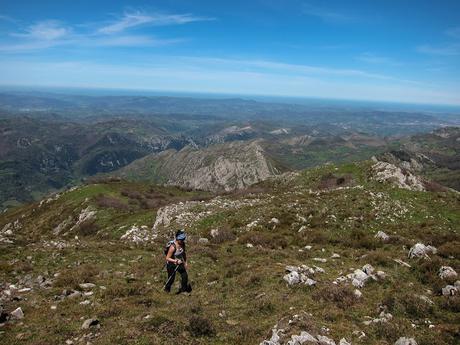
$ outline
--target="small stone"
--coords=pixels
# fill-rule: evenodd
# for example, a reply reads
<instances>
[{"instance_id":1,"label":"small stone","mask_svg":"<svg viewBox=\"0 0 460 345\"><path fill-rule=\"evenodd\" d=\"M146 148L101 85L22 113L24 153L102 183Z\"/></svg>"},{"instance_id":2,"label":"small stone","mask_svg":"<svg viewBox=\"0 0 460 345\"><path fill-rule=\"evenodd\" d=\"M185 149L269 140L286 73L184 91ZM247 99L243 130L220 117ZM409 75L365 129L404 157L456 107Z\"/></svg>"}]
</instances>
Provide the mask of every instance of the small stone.
<instances>
[{"instance_id":1,"label":"small stone","mask_svg":"<svg viewBox=\"0 0 460 345\"><path fill-rule=\"evenodd\" d=\"M277 218L272 218L269 223L272 224L278 225L280 222Z\"/></svg>"},{"instance_id":2,"label":"small stone","mask_svg":"<svg viewBox=\"0 0 460 345\"><path fill-rule=\"evenodd\" d=\"M84 329L89 329L91 327L100 326L99 320L97 319L91 318L93 319L88 319L84 321L81 328Z\"/></svg>"},{"instance_id":3,"label":"small stone","mask_svg":"<svg viewBox=\"0 0 460 345\"><path fill-rule=\"evenodd\" d=\"M384 232L382 231L378 231L376 235L375 234L375 238L379 239L385 242L389 240L390 237Z\"/></svg>"},{"instance_id":4,"label":"small stone","mask_svg":"<svg viewBox=\"0 0 460 345\"><path fill-rule=\"evenodd\" d=\"M338 254L336 253L333 253L331 257L332 259L336 259L342 257Z\"/></svg>"},{"instance_id":5,"label":"small stone","mask_svg":"<svg viewBox=\"0 0 460 345\"><path fill-rule=\"evenodd\" d=\"M361 298L362 296L362 292L360 290L356 289L354 291L354 296L357 298Z\"/></svg>"},{"instance_id":6,"label":"small stone","mask_svg":"<svg viewBox=\"0 0 460 345\"><path fill-rule=\"evenodd\" d=\"M209 239L207 238L199 238L198 243L203 244L207 244L209 243Z\"/></svg>"},{"instance_id":7,"label":"small stone","mask_svg":"<svg viewBox=\"0 0 460 345\"><path fill-rule=\"evenodd\" d=\"M362 267L362 271L368 275L371 275L374 271L374 269L372 265L368 264L367 264Z\"/></svg>"},{"instance_id":8,"label":"small stone","mask_svg":"<svg viewBox=\"0 0 460 345\"><path fill-rule=\"evenodd\" d=\"M300 283L300 276L298 272L296 271L292 271L284 276L283 279L290 285L292 285Z\"/></svg>"},{"instance_id":9,"label":"small stone","mask_svg":"<svg viewBox=\"0 0 460 345\"><path fill-rule=\"evenodd\" d=\"M82 296L82 293L78 291L74 291L70 293L67 297L67 298L72 299L78 298Z\"/></svg>"},{"instance_id":10,"label":"small stone","mask_svg":"<svg viewBox=\"0 0 460 345\"><path fill-rule=\"evenodd\" d=\"M339 345L353 345L344 338L342 338L341 340L340 338Z\"/></svg>"},{"instance_id":11,"label":"small stone","mask_svg":"<svg viewBox=\"0 0 460 345\"><path fill-rule=\"evenodd\" d=\"M313 260L318 262L325 263L327 262L327 259L321 258L315 258L317 257L313 258Z\"/></svg>"},{"instance_id":12,"label":"small stone","mask_svg":"<svg viewBox=\"0 0 460 345\"><path fill-rule=\"evenodd\" d=\"M316 285L317 282L315 280L308 278L304 280L301 281L305 284L305 285L310 286Z\"/></svg>"},{"instance_id":13,"label":"small stone","mask_svg":"<svg viewBox=\"0 0 460 345\"><path fill-rule=\"evenodd\" d=\"M457 273L452 267L448 266L442 266L440 269L438 274L441 279L452 279L456 278L458 274Z\"/></svg>"},{"instance_id":14,"label":"small stone","mask_svg":"<svg viewBox=\"0 0 460 345\"><path fill-rule=\"evenodd\" d=\"M79 286L81 289L88 290L94 288L96 285L92 283L81 283L83 284L79 284Z\"/></svg>"},{"instance_id":15,"label":"small stone","mask_svg":"<svg viewBox=\"0 0 460 345\"><path fill-rule=\"evenodd\" d=\"M319 335L317 336L318 342L318 344L323 345L336 345L335 341L325 336Z\"/></svg>"},{"instance_id":16,"label":"small stone","mask_svg":"<svg viewBox=\"0 0 460 345\"><path fill-rule=\"evenodd\" d=\"M396 345L418 345L416 341L412 338L401 337L393 344Z\"/></svg>"},{"instance_id":17,"label":"small stone","mask_svg":"<svg viewBox=\"0 0 460 345\"><path fill-rule=\"evenodd\" d=\"M24 318L24 314L21 308L22 307L19 307L12 312L11 313L11 317L15 319L22 319Z\"/></svg>"},{"instance_id":18,"label":"small stone","mask_svg":"<svg viewBox=\"0 0 460 345\"><path fill-rule=\"evenodd\" d=\"M247 243L246 246L248 248L253 248L253 244L249 243Z\"/></svg>"},{"instance_id":19,"label":"small stone","mask_svg":"<svg viewBox=\"0 0 460 345\"><path fill-rule=\"evenodd\" d=\"M445 296L452 296L458 294L459 290L458 288L452 285L448 285L443 288L442 289L442 295Z\"/></svg>"},{"instance_id":20,"label":"small stone","mask_svg":"<svg viewBox=\"0 0 460 345\"><path fill-rule=\"evenodd\" d=\"M385 272L381 271L378 271L377 270L376 275L379 279L384 280L386 277L387 276Z\"/></svg>"},{"instance_id":21,"label":"small stone","mask_svg":"<svg viewBox=\"0 0 460 345\"><path fill-rule=\"evenodd\" d=\"M435 247L431 246L425 246L425 245L421 243L416 243L409 251L408 257L410 258L421 257L428 257L428 254L435 254L437 253L437 249Z\"/></svg>"}]
</instances>

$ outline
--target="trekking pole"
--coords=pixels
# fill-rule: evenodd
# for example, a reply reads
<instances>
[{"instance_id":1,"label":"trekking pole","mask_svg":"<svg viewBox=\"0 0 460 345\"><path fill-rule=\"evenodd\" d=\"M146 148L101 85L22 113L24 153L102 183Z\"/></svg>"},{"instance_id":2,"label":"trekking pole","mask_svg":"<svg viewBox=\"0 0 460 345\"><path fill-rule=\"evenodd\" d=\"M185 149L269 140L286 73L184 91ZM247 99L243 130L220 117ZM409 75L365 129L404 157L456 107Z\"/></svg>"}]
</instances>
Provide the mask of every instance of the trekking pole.
<instances>
[{"instance_id":1,"label":"trekking pole","mask_svg":"<svg viewBox=\"0 0 460 345\"><path fill-rule=\"evenodd\" d=\"M172 275L171 273L171 275L164 286L163 287L164 290L165 288L168 284L172 277L174 277L174 276L178 269L180 265L176 265L176 267L173 273Z\"/></svg>"}]
</instances>

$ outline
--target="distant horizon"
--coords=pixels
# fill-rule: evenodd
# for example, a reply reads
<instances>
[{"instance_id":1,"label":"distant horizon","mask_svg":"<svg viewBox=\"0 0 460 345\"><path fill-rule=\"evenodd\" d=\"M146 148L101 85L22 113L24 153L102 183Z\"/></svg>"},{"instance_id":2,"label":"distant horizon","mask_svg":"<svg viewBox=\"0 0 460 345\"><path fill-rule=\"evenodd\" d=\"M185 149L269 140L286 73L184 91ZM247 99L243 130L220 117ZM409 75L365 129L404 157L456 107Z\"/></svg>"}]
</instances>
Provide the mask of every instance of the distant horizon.
<instances>
[{"instance_id":1,"label":"distant horizon","mask_svg":"<svg viewBox=\"0 0 460 345\"><path fill-rule=\"evenodd\" d=\"M97 97L114 96L168 97L189 98L204 99L241 99L269 103L280 103L304 105L312 104L332 107L349 105L355 107L370 108L375 109L381 107L385 110L431 112L446 112L456 114L460 114L460 104L448 104L401 102L380 100L364 99L334 98L321 97L256 94L221 93L209 91L196 92L192 91L161 90L149 89L134 89L93 87L73 86L51 86L17 85L6 85L0 84L0 93L20 93L24 92L29 93L41 93L57 95L84 96Z\"/></svg>"},{"instance_id":2,"label":"distant horizon","mask_svg":"<svg viewBox=\"0 0 460 345\"><path fill-rule=\"evenodd\" d=\"M460 106L460 2L448 0L398 1L336 0L300 0L268 1L264 0L219 2L209 0L164 2L140 0L127 1L85 0L74 2L53 0L42 2L27 0L5 1L0 10L0 85L31 85L43 87L93 88L224 94L277 97L316 98L412 104L432 104Z\"/></svg>"}]
</instances>

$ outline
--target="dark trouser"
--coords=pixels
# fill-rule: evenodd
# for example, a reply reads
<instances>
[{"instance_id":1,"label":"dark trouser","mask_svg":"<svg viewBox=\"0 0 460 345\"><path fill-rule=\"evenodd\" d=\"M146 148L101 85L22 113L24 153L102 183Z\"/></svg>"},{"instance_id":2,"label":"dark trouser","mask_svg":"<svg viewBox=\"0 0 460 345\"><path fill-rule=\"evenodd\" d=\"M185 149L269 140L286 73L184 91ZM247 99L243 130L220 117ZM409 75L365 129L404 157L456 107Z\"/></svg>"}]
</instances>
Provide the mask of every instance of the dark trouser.
<instances>
[{"instance_id":1,"label":"dark trouser","mask_svg":"<svg viewBox=\"0 0 460 345\"><path fill-rule=\"evenodd\" d=\"M171 263L167 263L168 280L166 286L165 284L165 289L166 291L170 291L175 279L176 272L175 271L177 267L177 272L179 272L181 276L181 291L187 291L188 283L188 275L183 263L178 266L178 268L175 264Z\"/></svg>"}]
</instances>

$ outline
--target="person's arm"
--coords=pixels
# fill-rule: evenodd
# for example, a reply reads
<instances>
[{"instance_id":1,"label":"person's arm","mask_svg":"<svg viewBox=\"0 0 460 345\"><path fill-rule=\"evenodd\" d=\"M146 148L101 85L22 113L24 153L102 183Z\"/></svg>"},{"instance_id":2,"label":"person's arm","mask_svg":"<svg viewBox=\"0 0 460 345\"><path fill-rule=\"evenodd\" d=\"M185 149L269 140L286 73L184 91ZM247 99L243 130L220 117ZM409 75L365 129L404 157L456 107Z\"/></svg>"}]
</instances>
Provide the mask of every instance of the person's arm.
<instances>
[{"instance_id":1,"label":"person's arm","mask_svg":"<svg viewBox=\"0 0 460 345\"><path fill-rule=\"evenodd\" d=\"M183 255L184 261L184 265L186 269L188 268L188 264L187 255L185 251L184 253L184 257Z\"/></svg>"},{"instance_id":2,"label":"person's arm","mask_svg":"<svg viewBox=\"0 0 460 345\"><path fill-rule=\"evenodd\" d=\"M177 263L181 260L173 259L172 256L174 253L175 249L174 245L171 245L169 248L166 258L166 261L169 262L176 264L179 264Z\"/></svg>"}]
</instances>

